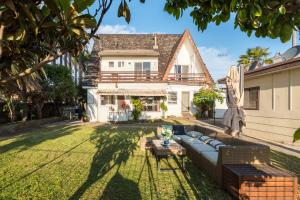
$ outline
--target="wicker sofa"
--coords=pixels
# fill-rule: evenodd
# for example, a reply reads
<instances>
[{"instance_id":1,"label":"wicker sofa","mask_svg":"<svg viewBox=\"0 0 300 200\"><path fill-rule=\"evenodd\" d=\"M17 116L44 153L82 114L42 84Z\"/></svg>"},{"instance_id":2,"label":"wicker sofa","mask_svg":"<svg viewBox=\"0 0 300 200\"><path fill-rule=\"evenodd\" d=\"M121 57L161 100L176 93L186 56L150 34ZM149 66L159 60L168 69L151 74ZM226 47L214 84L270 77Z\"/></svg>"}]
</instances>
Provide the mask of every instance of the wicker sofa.
<instances>
[{"instance_id":1,"label":"wicker sofa","mask_svg":"<svg viewBox=\"0 0 300 200\"><path fill-rule=\"evenodd\" d=\"M193 163L216 181L220 186L222 183L222 166L225 164L269 164L269 160L270 148L267 146L243 141L229 136L223 133L218 131L211 128L206 128L198 126L185 126L185 130L180 134L175 135L173 139L179 143L187 149L187 156L191 159ZM162 128L158 126L157 134L160 135Z\"/></svg>"}]
</instances>

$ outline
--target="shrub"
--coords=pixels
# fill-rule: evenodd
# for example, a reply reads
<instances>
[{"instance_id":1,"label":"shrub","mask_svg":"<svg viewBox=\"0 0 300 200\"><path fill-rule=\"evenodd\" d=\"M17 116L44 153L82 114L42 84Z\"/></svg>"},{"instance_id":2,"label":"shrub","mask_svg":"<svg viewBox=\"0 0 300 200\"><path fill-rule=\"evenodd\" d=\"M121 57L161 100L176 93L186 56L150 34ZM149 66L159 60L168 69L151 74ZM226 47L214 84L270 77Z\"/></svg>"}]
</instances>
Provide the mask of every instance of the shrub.
<instances>
[{"instance_id":1,"label":"shrub","mask_svg":"<svg viewBox=\"0 0 300 200\"><path fill-rule=\"evenodd\" d=\"M210 111L213 107L214 103L216 100L222 103L223 102L223 98L218 90L217 90L213 88L201 88L198 93L194 94L193 103L198 107L201 112L201 117L206 117L205 115L206 111Z\"/></svg>"},{"instance_id":2,"label":"shrub","mask_svg":"<svg viewBox=\"0 0 300 200\"><path fill-rule=\"evenodd\" d=\"M134 120L138 120L140 117L144 107L143 103L140 99L136 98L132 98L131 101L134 108L132 112L133 118Z\"/></svg>"}]
</instances>

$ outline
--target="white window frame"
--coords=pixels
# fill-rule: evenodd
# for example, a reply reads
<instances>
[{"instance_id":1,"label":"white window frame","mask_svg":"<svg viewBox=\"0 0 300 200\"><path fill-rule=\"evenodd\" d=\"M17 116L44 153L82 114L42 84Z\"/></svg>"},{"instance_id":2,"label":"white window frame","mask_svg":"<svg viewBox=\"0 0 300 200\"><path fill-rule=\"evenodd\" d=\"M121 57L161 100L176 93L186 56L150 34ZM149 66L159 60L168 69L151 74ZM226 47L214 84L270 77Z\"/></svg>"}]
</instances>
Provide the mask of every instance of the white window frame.
<instances>
[{"instance_id":1,"label":"white window frame","mask_svg":"<svg viewBox=\"0 0 300 200\"><path fill-rule=\"evenodd\" d=\"M178 102L178 93L176 92L168 92L168 104L177 104ZM177 100L171 100L170 94L171 95L175 95L176 99Z\"/></svg>"}]
</instances>

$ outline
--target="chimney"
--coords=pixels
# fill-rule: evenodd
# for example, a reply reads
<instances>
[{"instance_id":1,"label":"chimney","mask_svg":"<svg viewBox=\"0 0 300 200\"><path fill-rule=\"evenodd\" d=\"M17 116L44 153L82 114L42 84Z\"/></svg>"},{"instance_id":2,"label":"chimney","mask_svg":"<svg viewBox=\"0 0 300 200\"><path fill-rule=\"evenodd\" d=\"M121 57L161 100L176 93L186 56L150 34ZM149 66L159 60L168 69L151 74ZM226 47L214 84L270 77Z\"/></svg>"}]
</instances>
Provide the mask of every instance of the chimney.
<instances>
[{"instance_id":1,"label":"chimney","mask_svg":"<svg viewBox=\"0 0 300 200\"><path fill-rule=\"evenodd\" d=\"M158 49L157 40L157 36L155 32L154 37L154 44L153 49Z\"/></svg>"},{"instance_id":2,"label":"chimney","mask_svg":"<svg viewBox=\"0 0 300 200\"><path fill-rule=\"evenodd\" d=\"M294 30L292 34L292 47L295 47L297 45L296 38L296 31Z\"/></svg>"}]
</instances>

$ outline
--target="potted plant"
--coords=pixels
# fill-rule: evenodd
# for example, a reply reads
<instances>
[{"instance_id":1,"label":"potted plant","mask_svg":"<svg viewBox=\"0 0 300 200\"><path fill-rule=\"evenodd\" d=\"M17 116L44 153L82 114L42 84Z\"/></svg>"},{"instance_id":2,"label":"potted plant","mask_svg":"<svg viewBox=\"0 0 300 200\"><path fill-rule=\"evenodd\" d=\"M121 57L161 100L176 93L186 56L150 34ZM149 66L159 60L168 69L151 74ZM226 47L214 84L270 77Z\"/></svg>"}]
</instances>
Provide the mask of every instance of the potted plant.
<instances>
[{"instance_id":1,"label":"potted plant","mask_svg":"<svg viewBox=\"0 0 300 200\"><path fill-rule=\"evenodd\" d=\"M85 110L82 114L82 122L88 122L89 120L88 116L86 111Z\"/></svg>"},{"instance_id":2,"label":"potted plant","mask_svg":"<svg viewBox=\"0 0 300 200\"><path fill-rule=\"evenodd\" d=\"M163 102L161 102L160 105L160 107L163 113L163 118L165 118L165 114L168 110L168 109L167 105Z\"/></svg>"},{"instance_id":3,"label":"potted plant","mask_svg":"<svg viewBox=\"0 0 300 200\"><path fill-rule=\"evenodd\" d=\"M170 140L172 136L172 129L170 128L163 128L161 134L163 137L163 144L167 146L170 144Z\"/></svg>"}]
</instances>

